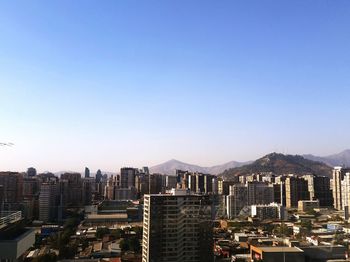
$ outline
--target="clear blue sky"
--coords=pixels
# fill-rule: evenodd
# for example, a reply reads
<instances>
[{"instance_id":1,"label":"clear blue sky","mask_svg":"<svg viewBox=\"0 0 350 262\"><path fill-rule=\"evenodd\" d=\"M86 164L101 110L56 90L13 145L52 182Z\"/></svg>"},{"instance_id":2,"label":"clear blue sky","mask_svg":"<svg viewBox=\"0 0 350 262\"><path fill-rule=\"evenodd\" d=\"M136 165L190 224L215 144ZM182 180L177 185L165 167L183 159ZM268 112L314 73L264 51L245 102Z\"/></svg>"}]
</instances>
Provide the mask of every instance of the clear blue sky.
<instances>
[{"instance_id":1,"label":"clear blue sky","mask_svg":"<svg viewBox=\"0 0 350 262\"><path fill-rule=\"evenodd\" d=\"M153 1L1 1L0 6L0 142L14 142L14 147L0 147L0 170L24 170L31 165L42 171L74 170L82 171L84 167L114 171L125 165L135 166L152 165L174 158L187 162L208 166L234 160L251 160L270 152L330 154L350 147L349 99L350 95L350 1L295 0L291 1L202 1L177 0Z\"/></svg>"}]
</instances>

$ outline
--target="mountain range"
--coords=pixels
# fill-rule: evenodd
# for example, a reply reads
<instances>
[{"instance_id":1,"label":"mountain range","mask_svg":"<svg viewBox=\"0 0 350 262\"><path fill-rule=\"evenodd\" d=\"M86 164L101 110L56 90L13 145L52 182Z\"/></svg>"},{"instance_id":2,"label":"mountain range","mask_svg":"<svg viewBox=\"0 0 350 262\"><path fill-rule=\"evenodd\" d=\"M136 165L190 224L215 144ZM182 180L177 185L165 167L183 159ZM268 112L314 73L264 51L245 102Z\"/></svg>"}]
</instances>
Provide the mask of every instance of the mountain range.
<instances>
[{"instance_id":1,"label":"mountain range","mask_svg":"<svg viewBox=\"0 0 350 262\"><path fill-rule=\"evenodd\" d=\"M176 169L185 170L193 172L197 172L206 173L217 175L222 173L226 170L234 168L238 168L243 166L248 165L253 163L253 161L241 162L235 161L231 161L227 163L210 167L204 167L196 165L186 163L173 159L164 163L151 167L150 170L153 173L159 173L163 174L174 175ZM337 166L341 166L350 167L350 149L348 149L336 154L331 155L322 157L309 154L298 156L308 160L320 162L330 167ZM296 166L294 170L299 170ZM302 161L299 157L298 160ZM277 155L282 155L281 153ZM314 165L310 163L308 164Z\"/></svg>"},{"instance_id":2,"label":"mountain range","mask_svg":"<svg viewBox=\"0 0 350 262\"><path fill-rule=\"evenodd\" d=\"M336 166L350 167L350 148L339 153L326 156L323 157L311 155L312 154L303 155L304 158L315 161L321 162L333 167Z\"/></svg>"},{"instance_id":3,"label":"mountain range","mask_svg":"<svg viewBox=\"0 0 350 262\"><path fill-rule=\"evenodd\" d=\"M286 155L278 153L271 153L257 160L250 164L239 167L228 169L218 175L228 179L240 175L249 175L255 173L269 172L273 173L277 175L290 174L300 175L311 174L325 176L331 176L332 171L332 167L331 167L324 163L311 160L307 159L302 156L298 155Z\"/></svg>"},{"instance_id":4,"label":"mountain range","mask_svg":"<svg viewBox=\"0 0 350 262\"><path fill-rule=\"evenodd\" d=\"M151 167L150 168L150 172L153 173L157 173L171 175L175 175L175 173L176 169L189 171L192 172L197 172L209 174L219 174L226 170L231 168L238 167L251 163L251 161L245 162L231 161L221 165L217 165L209 167L204 167L196 165L186 163L173 159L158 165Z\"/></svg>"},{"instance_id":5,"label":"mountain range","mask_svg":"<svg viewBox=\"0 0 350 262\"><path fill-rule=\"evenodd\" d=\"M150 167L150 173L158 173L171 175L175 175L175 169L186 170L192 172L197 172L218 175L224 173L225 170L229 170L235 168L239 168L253 163L255 161L238 162L240 161L232 161L225 163L221 165L217 165L209 167L205 167L182 162L178 160L173 159L158 165ZM305 159L313 161L320 162L330 167L339 166L350 167L350 149L343 151L339 153L326 156L316 156L311 154L307 154L300 156ZM113 175L117 172L109 172L103 171L103 174ZM61 171L59 172L55 172L56 175L58 175L69 171Z\"/></svg>"}]
</instances>

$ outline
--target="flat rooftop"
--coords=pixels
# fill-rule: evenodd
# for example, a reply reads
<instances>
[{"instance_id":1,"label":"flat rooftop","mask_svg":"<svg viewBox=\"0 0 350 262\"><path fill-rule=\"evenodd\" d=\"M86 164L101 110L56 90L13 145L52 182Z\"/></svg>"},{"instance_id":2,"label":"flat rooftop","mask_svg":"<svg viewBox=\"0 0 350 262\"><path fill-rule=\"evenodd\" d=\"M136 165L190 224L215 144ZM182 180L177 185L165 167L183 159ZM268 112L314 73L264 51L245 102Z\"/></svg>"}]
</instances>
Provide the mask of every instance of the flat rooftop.
<instances>
[{"instance_id":1,"label":"flat rooftop","mask_svg":"<svg viewBox=\"0 0 350 262\"><path fill-rule=\"evenodd\" d=\"M0 229L5 227L10 224L20 221L22 219L22 215L21 211L3 211L1 212L0 213Z\"/></svg>"},{"instance_id":2,"label":"flat rooftop","mask_svg":"<svg viewBox=\"0 0 350 262\"><path fill-rule=\"evenodd\" d=\"M118 214L90 214L86 216L86 219L127 219L128 217L126 213L120 213Z\"/></svg>"},{"instance_id":3,"label":"flat rooftop","mask_svg":"<svg viewBox=\"0 0 350 262\"><path fill-rule=\"evenodd\" d=\"M289 252L287 253L296 252L300 252L300 253L304 252L304 251L296 247L254 247L255 249L259 249L263 252L270 253Z\"/></svg>"}]
</instances>

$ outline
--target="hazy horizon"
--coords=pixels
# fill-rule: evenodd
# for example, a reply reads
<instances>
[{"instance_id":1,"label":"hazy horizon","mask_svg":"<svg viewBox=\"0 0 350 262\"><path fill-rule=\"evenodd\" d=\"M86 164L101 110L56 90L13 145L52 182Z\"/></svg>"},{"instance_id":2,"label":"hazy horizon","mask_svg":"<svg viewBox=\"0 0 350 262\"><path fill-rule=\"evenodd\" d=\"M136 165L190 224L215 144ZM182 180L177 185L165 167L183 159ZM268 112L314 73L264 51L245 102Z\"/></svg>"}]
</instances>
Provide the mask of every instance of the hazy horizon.
<instances>
[{"instance_id":1,"label":"hazy horizon","mask_svg":"<svg viewBox=\"0 0 350 262\"><path fill-rule=\"evenodd\" d=\"M142 165L126 164L122 165L118 167L118 166L112 169L106 169L102 167L98 168L94 167L96 169L91 169L89 165L78 167L78 169L73 169L63 168L54 170L50 169L41 169L30 165L26 167L21 170L15 169L1 169L0 171L21 172L26 172L27 168L32 167L36 168L37 172L40 173L50 172L54 173L71 172L78 172L84 174L85 170L85 166L89 168L91 176L94 176L99 168L102 172L113 173L119 173L120 168L127 167L139 168L140 169L144 167L148 167L150 168L173 160L182 162L182 163L200 166L201 167L211 167L219 165L223 165L233 161L236 161L242 163L247 163L258 159L266 155L273 153L279 153L289 155L309 155L307 154L292 153L282 152L269 152L259 156L253 159L242 160L238 161L239 160L234 159L224 162L219 163L215 163L211 165L203 165L195 163L183 161L180 159L174 159L174 158L166 160L162 162L156 163L150 165L146 163ZM319 157L326 157L330 155L324 155L310 154ZM344 149L343 151L334 153L336 154L345 151ZM350 149L346 149L346 151L348 150Z\"/></svg>"},{"instance_id":2,"label":"hazy horizon","mask_svg":"<svg viewBox=\"0 0 350 262\"><path fill-rule=\"evenodd\" d=\"M233 161L250 161L272 152L291 154L312 154L322 156L338 153L350 147L349 127L350 67L350 1L292 1L288 2L266 1L179 1L163 2L125 1L106 1L99 3L92 1L7 1L0 4L0 142L13 142L14 147L0 146L0 170L24 171L31 165L40 171L83 170L86 165L93 171L99 169L113 172L124 166L153 166L172 159L202 166L211 166Z\"/></svg>"}]
</instances>

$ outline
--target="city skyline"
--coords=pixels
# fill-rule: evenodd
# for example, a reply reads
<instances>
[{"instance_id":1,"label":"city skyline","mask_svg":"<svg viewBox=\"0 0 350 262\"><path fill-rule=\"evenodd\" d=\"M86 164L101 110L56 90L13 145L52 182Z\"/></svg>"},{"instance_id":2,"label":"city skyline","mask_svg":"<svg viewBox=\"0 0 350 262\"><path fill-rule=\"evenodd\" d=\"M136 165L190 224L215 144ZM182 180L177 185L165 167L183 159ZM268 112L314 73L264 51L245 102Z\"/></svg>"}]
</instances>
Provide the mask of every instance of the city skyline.
<instances>
[{"instance_id":1,"label":"city skyline","mask_svg":"<svg viewBox=\"0 0 350 262\"><path fill-rule=\"evenodd\" d=\"M253 160L272 152L299 154L329 155L350 148L350 139L345 130L349 129L347 102L350 94L349 81L349 1L339 1L332 4L328 1L259 2L225 1L218 3L211 1L182 1L158 3L108 1L98 5L92 1L60 2L46 3L18 1L0 3L0 58L0 142L15 145L0 147L0 170L24 171L32 165L40 171L81 170L87 165L93 173L96 169L114 171L123 166L151 166L173 159L203 166L210 166L234 160L239 161Z\"/></svg>"}]
</instances>

